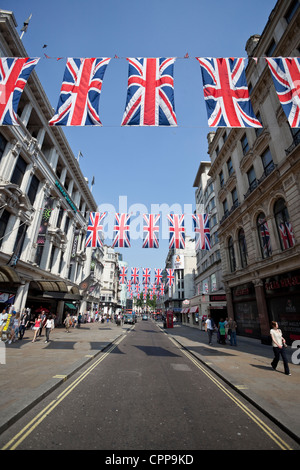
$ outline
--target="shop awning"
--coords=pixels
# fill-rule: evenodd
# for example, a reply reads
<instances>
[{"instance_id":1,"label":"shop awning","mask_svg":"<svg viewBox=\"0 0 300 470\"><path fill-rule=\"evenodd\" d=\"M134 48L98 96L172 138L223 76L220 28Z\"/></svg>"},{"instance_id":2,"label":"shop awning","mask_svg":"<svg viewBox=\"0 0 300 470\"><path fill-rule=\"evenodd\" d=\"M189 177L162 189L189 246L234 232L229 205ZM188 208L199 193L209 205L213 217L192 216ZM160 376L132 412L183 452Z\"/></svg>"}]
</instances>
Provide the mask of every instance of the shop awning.
<instances>
[{"instance_id":1,"label":"shop awning","mask_svg":"<svg viewBox=\"0 0 300 470\"><path fill-rule=\"evenodd\" d=\"M68 292L67 284L63 281L46 281L42 280L44 281L32 281L31 284L32 287L44 292Z\"/></svg>"},{"instance_id":2,"label":"shop awning","mask_svg":"<svg viewBox=\"0 0 300 470\"><path fill-rule=\"evenodd\" d=\"M19 275L17 273L14 268L4 265L6 266L0 266L0 282L3 283L16 283L20 284L21 282Z\"/></svg>"},{"instance_id":3,"label":"shop awning","mask_svg":"<svg viewBox=\"0 0 300 470\"><path fill-rule=\"evenodd\" d=\"M197 313L199 311L198 306L193 306L192 308L191 306L190 313Z\"/></svg>"},{"instance_id":4,"label":"shop awning","mask_svg":"<svg viewBox=\"0 0 300 470\"><path fill-rule=\"evenodd\" d=\"M182 309L181 313L188 313L189 312L189 308L186 308Z\"/></svg>"},{"instance_id":5,"label":"shop awning","mask_svg":"<svg viewBox=\"0 0 300 470\"><path fill-rule=\"evenodd\" d=\"M76 306L75 308L74 304L65 302L65 306L71 309L75 309L76 311Z\"/></svg>"}]
</instances>

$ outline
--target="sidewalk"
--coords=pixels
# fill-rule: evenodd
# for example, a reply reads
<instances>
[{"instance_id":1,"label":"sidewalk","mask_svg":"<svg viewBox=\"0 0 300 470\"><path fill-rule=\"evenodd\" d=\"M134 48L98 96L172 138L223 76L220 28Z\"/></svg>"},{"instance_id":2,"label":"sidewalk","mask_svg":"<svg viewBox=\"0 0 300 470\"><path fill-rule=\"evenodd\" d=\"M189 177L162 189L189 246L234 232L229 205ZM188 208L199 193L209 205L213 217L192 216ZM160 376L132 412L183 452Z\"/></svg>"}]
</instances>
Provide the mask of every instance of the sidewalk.
<instances>
[{"instance_id":1,"label":"sidewalk","mask_svg":"<svg viewBox=\"0 0 300 470\"><path fill-rule=\"evenodd\" d=\"M232 386L237 391L279 425L295 439L300 443L300 365L292 364L291 357L295 351L288 346L287 351L291 376L284 375L283 364L281 358L276 371L272 369L270 364L273 357L273 350L271 346L261 344L260 340L237 336L237 347L231 346L228 340L226 345L217 344L217 336L213 334L213 345L209 347L207 333L196 328L175 324L174 328L164 329L160 326L164 332L172 337L195 356L212 371ZM300 351L296 357L300 358Z\"/></svg>"},{"instance_id":2,"label":"sidewalk","mask_svg":"<svg viewBox=\"0 0 300 470\"><path fill-rule=\"evenodd\" d=\"M118 326L114 323L83 324L80 329L71 329L69 334L62 328L55 328L50 336L50 342L46 344L44 334L36 343L31 343L33 331L27 330L23 339L5 347L6 359L5 364L1 363L3 348L0 352L0 433L41 399L46 396L68 378L103 351L111 343L131 329L131 325ZM209 368L270 417L300 443L300 366L290 363L291 376L284 375L282 361L278 366L278 371L274 371L270 365L273 355L272 347L261 344L259 340L242 337L237 337L238 347L224 346L217 344L215 334L213 338L213 346L209 346L206 333L197 329L177 324L172 328L165 330L159 322L155 323L164 332L186 348ZM291 348L287 348L288 358L294 352Z\"/></svg>"},{"instance_id":3,"label":"sidewalk","mask_svg":"<svg viewBox=\"0 0 300 470\"><path fill-rule=\"evenodd\" d=\"M42 336L36 342L32 343L33 334L32 330L26 330L23 340L19 340L14 343L5 346L5 361L3 365L3 342L0 353L0 433L32 407L42 398L46 396L68 378L103 351L106 347L131 328L131 325L117 326L114 322L102 323L83 323L80 328L71 328L68 334L64 328L55 328L50 335L50 342L45 344L45 332L43 328Z\"/></svg>"}]
</instances>

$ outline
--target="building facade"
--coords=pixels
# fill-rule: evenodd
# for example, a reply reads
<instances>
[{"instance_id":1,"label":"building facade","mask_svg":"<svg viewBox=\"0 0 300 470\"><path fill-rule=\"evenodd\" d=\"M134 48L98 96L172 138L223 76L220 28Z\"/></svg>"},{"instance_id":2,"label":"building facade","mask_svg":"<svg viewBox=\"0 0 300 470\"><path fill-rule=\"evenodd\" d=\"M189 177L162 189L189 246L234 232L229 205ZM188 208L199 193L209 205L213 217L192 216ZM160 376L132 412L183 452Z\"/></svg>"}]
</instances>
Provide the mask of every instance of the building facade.
<instances>
[{"instance_id":1,"label":"building facade","mask_svg":"<svg viewBox=\"0 0 300 470\"><path fill-rule=\"evenodd\" d=\"M89 211L97 211L97 206L85 178L61 128L48 126L48 122L54 113L34 69L31 74L20 99L18 110L18 126L1 126L0 133L0 289L4 296L0 308L7 304L6 295L14 299L15 309L31 308L33 313L43 308L55 313L61 322L66 311L75 311L86 307L86 301L92 302L96 300L91 293L79 289L80 283L89 276L93 250L85 250L85 239ZM17 33L15 20L12 12L0 10L0 52L2 57L27 57L28 55Z\"/></svg>"},{"instance_id":2,"label":"building facade","mask_svg":"<svg viewBox=\"0 0 300 470\"><path fill-rule=\"evenodd\" d=\"M300 37L299 33L300 15L299 0L280 0L276 4L261 35L252 36L247 42L246 49L249 59L254 57L258 60L250 60L245 71L253 108L263 127L258 129L219 128L209 143L209 154L212 162L209 174L213 180L217 197L217 207L220 218L219 239L227 302L228 316L236 318L239 334L259 338L264 342L268 342L271 320L278 321L285 337L289 343L300 338L300 215L299 211L300 191L300 129L291 129L277 96L265 57L300 57Z\"/></svg>"},{"instance_id":3,"label":"building facade","mask_svg":"<svg viewBox=\"0 0 300 470\"><path fill-rule=\"evenodd\" d=\"M227 317L227 308L226 295L224 290L220 250L218 236L219 220L217 210L217 206L213 180L209 175L211 165L211 161L202 161L199 166L197 174L193 185L196 189L195 194L196 212L207 214L209 218L210 236L211 250L196 249L196 254L197 266L195 278L195 296L189 299L189 304L185 306L186 313L189 317L189 326L204 328L204 323L207 318L208 314L212 315L216 323L222 318ZM210 133L208 138L211 138Z\"/></svg>"}]
</instances>

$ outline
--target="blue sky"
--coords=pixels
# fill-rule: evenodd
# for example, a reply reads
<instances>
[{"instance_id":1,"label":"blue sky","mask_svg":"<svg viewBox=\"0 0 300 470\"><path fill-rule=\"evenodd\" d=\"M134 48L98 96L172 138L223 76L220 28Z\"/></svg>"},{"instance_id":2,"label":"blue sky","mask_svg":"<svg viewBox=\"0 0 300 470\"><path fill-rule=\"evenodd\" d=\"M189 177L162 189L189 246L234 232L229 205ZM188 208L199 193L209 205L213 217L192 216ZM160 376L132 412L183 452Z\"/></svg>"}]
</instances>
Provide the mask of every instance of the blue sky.
<instances>
[{"instance_id":1,"label":"blue sky","mask_svg":"<svg viewBox=\"0 0 300 470\"><path fill-rule=\"evenodd\" d=\"M84 2L77 0L8 0L3 0L0 8L13 11L20 31L25 20L32 14L28 29L23 38L23 43L30 57L44 57L44 52L54 59L40 59L36 71L51 104L56 109L65 65L66 57L121 57L110 61L105 74L100 101L100 118L104 127L83 127L63 128L75 156L81 151L84 157L79 160L82 172L91 181L94 175L93 195L98 205L109 204L119 210L119 197L127 201L128 208L135 204L145 205L150 213L153 204L162 204L195 207L195 189L193 185L200 161L208 160L207 134L211 130L208 126L199 64L194 57L246 57L245 44L252 34L261 34L277 0L184 0L91 0ZM128 67L126 57L175 57L174 78L175 109L178 122L178 128L128 127L124 128L120 126L126 102ZM168 250L168 240L161 240L159 250L141 248L142 240L132 240L132 248L119 250L130 267L163 268ZM190 59L183 58L188 52ZM64 57L57 62L56 57Z\"/></svg>"}]
</instances>

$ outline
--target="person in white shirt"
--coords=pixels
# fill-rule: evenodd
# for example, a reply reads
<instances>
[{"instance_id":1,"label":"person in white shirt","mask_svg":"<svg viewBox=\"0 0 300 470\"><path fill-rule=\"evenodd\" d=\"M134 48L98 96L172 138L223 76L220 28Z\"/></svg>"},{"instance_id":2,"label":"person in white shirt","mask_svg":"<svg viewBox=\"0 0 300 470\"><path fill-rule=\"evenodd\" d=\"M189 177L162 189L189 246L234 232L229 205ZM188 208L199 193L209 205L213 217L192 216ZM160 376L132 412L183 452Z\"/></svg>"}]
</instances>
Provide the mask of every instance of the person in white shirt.
<instances>
[{"instance_id":1,"label":"person in white shirt","mask_svg":"<svg viewBox=\"0 0 300 470\"><path fill-rule=\"evenodd\" d=\"M205 323L207 334L208 332L209 345L212 345L212 335L215 328L215 324L213 319L212 319L211 315L208 315L208 317Z\"/></svg>"},{"instance_id":2,"label":"person in white shirt","mask_svg":"<svg viewBox=\"0 0 300 470\"><path fill-rule=\"evenodd\" d=\"M46 333L46 339L45 343L48 343L49 341L49 336L52 329L54 329L54 320L51 314L50 314L46 321L45 325Z\"/></svg>"},{"instance_id":3,"label":"person in white shirt","mask_svg":"<svg viewBox=\"0 0 300 470\"><path fill-rule=\"evenodd\" d=\"M281 331L278 327L278 323L272 320L271 324L271 328L270 332L274 354L274 358L271 364L272 367L275 371L278 364L281 355L284 365L284 370L286 375L291 375L290 372L288 362L285 351L286 344L285 340L282 336L282 332Z\"/></svg>"}]
</instances>

